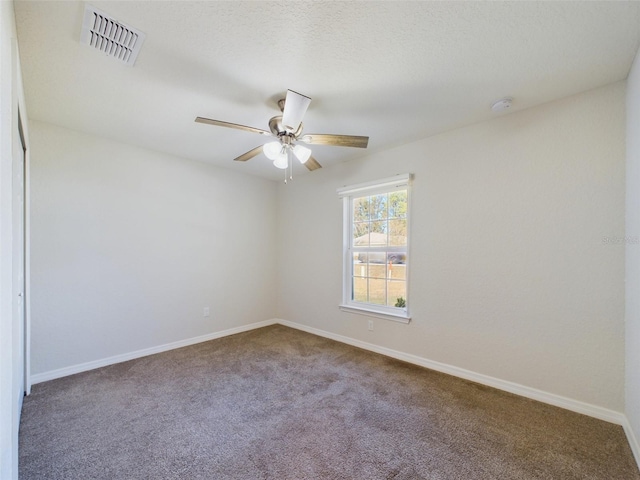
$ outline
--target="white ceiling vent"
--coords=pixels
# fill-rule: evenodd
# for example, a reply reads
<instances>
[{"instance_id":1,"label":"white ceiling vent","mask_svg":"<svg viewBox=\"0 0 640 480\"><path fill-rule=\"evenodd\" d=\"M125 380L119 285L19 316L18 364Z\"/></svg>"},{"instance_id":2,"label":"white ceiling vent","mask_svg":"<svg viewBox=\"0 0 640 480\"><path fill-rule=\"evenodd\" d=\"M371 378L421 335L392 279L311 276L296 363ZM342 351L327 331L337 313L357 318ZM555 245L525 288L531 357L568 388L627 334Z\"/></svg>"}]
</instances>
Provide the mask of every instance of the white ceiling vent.
<instances>
[{"instance_id":1,"label":"white ceiling vent","mask_svg":"<svg viewBox=\"0 0 640 480\"><path fill-rule=\"evenodd\" d=\"M115 20L105 13L89 5L86 4L81 35L81 43L85 44L108 55L117 59L130 66L134 64L145 38L145 34L138 30Z\"/></svg>"}]
</instances>

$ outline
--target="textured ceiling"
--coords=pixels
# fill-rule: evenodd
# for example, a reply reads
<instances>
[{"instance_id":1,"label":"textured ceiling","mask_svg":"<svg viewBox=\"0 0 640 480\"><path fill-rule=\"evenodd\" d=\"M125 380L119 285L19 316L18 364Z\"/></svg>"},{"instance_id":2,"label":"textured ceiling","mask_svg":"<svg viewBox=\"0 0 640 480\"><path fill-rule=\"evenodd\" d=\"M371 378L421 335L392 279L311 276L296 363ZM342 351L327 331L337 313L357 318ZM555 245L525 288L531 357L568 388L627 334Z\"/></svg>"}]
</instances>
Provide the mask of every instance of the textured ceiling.
<instances>
[{"instance_id":1,"label":"textured ceiling","mask_svg":"<svg viewBox=\"0 0 640 480\"><path fill-rule=\"evenodd\" d=\"M306 133L332 133L370 136L369 150L314 145L314 156L326 167L442 131L491 118L490 103L506 95L515 98L511 112L624 79L640 43L640 2L285 2L95 1L92 5L147 34L135 66L130 68L79 43L84 2L15 0L16 19L29 119L40 120L139 146L278 180L282 174L262 155L242 164L231 159L264 142L264 137L251 133L194 123L196 115L267 129L268 119L279 113L276 102L289 87L314 99L304 119ZM298 164L295 174L308 173Z\"/></svg>"}]
</instances>

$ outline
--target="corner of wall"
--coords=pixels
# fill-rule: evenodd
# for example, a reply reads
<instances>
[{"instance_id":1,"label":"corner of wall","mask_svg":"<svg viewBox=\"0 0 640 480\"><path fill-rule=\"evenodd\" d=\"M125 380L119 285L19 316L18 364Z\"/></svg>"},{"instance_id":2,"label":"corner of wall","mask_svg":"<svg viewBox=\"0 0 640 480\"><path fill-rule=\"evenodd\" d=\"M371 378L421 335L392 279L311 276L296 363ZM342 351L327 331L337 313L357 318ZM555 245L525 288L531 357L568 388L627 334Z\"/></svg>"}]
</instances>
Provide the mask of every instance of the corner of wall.
<instances>
[{"instance_id":1,"label":"corner of wall","mask_svg":"<svg viewBox=\"0 0 640 480\"><path fill-rule=\"evenodd\" d=\"M640 296L638 292L640 288L640 139L637 134L640 129L640 50L638 50L627 80L626 105L626 162L625 235L625 414L628 420L625 430L637 462L640 466L640 411L640 363Z\"/></svg>"}]
</instances>

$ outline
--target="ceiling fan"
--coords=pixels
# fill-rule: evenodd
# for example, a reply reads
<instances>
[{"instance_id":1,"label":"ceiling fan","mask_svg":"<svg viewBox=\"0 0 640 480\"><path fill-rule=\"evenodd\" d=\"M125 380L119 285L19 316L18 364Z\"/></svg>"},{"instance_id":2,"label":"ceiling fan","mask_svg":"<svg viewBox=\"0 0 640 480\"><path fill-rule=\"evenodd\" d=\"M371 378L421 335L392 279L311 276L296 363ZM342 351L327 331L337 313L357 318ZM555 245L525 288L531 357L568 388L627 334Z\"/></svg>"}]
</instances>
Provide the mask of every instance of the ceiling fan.
<instances>
[{"instance_id":1,"label":"ceiling fan","mask_svg":"<svg viewBox=\"0 0 640 480\"><path fill-rule=\"evenodd\" d=\"M310 145L326 145L346 147L367 148L369 137L365 136L338 135L332 134L302 134L303 130L302 119L311 102L311 98L288 89L285 97L278 102L282 115L272 117L269 121L269 131L247 126L202 117L198 117L194 120L199 123L238 129L256 133L266 136L275 137L274 141L258 146L234 159L236 161L246 161L262 153L273 162L276 167L285 170L285 184L287 176L287 169L292 170L292 158L295 157L311 171L322 167L311 155L311 150L298 142Z\"/></svg>"}]
</instances>

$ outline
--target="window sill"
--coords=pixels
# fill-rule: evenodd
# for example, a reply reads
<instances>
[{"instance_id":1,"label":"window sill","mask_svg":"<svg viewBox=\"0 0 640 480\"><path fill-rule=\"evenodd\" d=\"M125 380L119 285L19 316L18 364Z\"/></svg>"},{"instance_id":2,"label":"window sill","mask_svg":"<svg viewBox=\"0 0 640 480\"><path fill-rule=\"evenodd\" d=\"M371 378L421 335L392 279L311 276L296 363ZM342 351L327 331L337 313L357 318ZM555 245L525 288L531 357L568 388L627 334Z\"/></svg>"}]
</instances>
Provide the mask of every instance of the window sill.
<instances>
[{"instance_id":1,"label":"window sill","mask_svg":"<svg viewBox=\"0 0 640 480\"><path fill-rule=\"evenodd\" d=\"M379 311L367 308L350 305L340 304L339 309L346 312L363 315L384 319L406 324L410 322L411 318L406 312L397 314Z\"/></svg>"}]
</instances>

